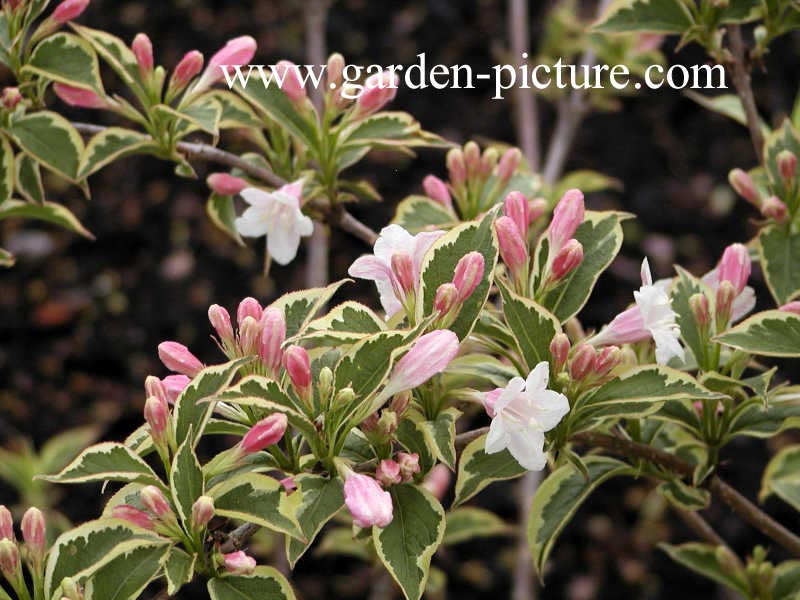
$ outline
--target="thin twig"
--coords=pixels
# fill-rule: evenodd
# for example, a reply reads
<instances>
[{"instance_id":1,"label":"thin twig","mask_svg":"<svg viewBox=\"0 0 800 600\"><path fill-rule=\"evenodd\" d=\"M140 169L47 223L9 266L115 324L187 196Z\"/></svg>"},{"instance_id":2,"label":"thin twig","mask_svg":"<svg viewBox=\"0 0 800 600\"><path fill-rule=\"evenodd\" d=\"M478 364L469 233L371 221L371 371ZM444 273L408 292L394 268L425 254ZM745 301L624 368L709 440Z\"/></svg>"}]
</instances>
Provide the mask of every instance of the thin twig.
<instances>
[{"instance_id":1,"label":"thin twig","mask_svg":"<svg viewBox=\"0 0 800 600\"><path fill-rule=\"evenodd\" d=\"M728 30L728 34L731 57L731 66L733 73L733 81L744 110L751 140L759 163L763 160L764 137L761 128L761 122L756 105L751 83L751 76L747 64L747 59L740 25L731 25Z\"/></svg>"},{"instance_id":2,"label":"thin twig","mask_svg":"<svg viewBox=\"0 0 800 600\"><path fill-rule=\"evenodd\" d=\"M535 94L530 90L515 85L514 92L516 108L515 120L517 139L521 149L529 164L531 170L538 171L540 164L539 133L539 126ZM508 28L513 59L518 61L522 60L527 69L528 61L522 54L530 52L530 45L528 4L527 0L509 0L508 11Z\"/></svg>"},{"instance_id":3,"label":"thin twig","mask_svg":"<svg viewBox=\"0 0 800 600\"><path fill-rule=\"evenodd\" d=\"M717 546L728 546L724 540L698 512L674 508L674 511L689 528L701 539L710 544Z\"/></svg>"},{"instance_id":4,"label":"thin twig","mask_svg":"<svg viewBox=\"0 0 800 600\"><path fill-rule=\"evenodd\" d=\"M247 546L248 542L252 537L261 527L253 523L248 522L236 528L228 534L228 539L221 545L220 550L223 553L228 553L240 550Z\"/></svg>"}]
</instances>

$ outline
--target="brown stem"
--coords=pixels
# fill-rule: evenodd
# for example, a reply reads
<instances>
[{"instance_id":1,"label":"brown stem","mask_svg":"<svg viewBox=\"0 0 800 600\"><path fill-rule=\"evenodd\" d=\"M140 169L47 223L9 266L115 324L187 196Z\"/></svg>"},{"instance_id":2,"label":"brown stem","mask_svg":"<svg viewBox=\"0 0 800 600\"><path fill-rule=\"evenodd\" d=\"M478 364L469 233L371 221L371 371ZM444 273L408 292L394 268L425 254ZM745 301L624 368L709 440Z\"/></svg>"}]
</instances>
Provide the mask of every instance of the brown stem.
<instances>
[{"instance_id":1,"label":"brown stem","mask_svg":"<svg viewBox=\"0 0 800 600\"><path fill-rule=\"evenodd\" d=\"M701 539L710 544L717 546L727 546L726 542L719 535L703 517L698 512L685 510L674 508L674 511L689 528Z\"/></svg>"},{"instance_id":2,"label":"brown stem","mask_svg":"<svg viewBox=\"0 0 800 600\"><path fill-rule=\"evenodd\" d=\"M228 538L220 547L220 551L223 553L235 552L244 548L252 537L261 527L253 523L245 523L232 531L228 534Z\"/></svg>"},{"instance_id":3,"label":"brown stem","mask_svg":"<svg viewBox=\"0 0 800 600\"><path fill-rule=\"evenodd\" d=\"M468 444L477 439L488 432L489 428L487 427L483 427L467 431L457 435L455 439L455 448L457 452L461 452Z\"/></svg>"},{"instance_id":4,"label":"brown stem","mask_svg":"<svg viewBox=\"0 0 800 600\"><path fill-rule=\"evenodd\" d=\"M539 135L539 127L535 95L532 91L516 85L514 91L516 110L515 116L517 139L521 149L529 164L531 170L538 171L540 164ZM528 4L527 0L509 0L508 9L508 29L513 60L523 61L527 69L528 61L522 55L529 52L530 46Z\"/></svg>"},{"instance_id":5,"label":"brown stem","mask_svg":"<svg viewBox=\"0 0 800 600\"><path fill-rule=\"evenodd\" d=\"M764 137L761 128L761 122L756 105L751 83L751 75L749 69L746 65L747 58L740 25L731 25L728 30L728 34L731 57L730 65L733 72L733 81L744 110L751 140L759 163L763 160Z\"/></svg>"}]
</instances>

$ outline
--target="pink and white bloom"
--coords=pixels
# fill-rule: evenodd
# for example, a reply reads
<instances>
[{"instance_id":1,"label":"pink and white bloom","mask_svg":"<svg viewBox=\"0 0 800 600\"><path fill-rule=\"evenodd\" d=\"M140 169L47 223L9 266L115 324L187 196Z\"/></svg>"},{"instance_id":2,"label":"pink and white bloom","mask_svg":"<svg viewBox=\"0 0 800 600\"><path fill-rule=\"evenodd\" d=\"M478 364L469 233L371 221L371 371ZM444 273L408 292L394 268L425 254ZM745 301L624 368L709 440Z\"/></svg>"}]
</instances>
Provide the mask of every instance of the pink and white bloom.
<instances>
[{"instance_id":1,"label":"pink and white bloom","mask_svg":"<svg viewBox=\"0 0 800 600\"><path fill-rule=\"evenodd\" d=\"M642 285L640 289L634 292L635 305L619 314L602 330L588 341L595 346L616 345L639 342L652 338L656 346L656 361L660 364L665 364L675 355L685 360L685 352L679 342L680 330L676 322L676 314L672 309L668 290L671 280L661 280L653 283L648 261L644 258L641 269Z\"/></svg>"},{"instance_id":2,"label":"pink and white bloom","mask_svg":"<svg viewBox=\"0 0 800 600\"><path fill-rule=\"evenodd\" d=\"M415 288L418 288L422 262L425 255L434 242L443 235L444 231L424 232L413 235L400 226L393 224L382 229L374 245L373 255L366 255L359 258L350 266L348 272L351 276L375 281L379 293L381 304L388 318L402 310L405 297L400 283L392 267L392 260L395 255L406 255L411 258Z\"/></svg>"},{"instance_id":3,"label":"pink and white bloom","mask_svg":"<svg viewBox=\"0 0 800 600\"><path fill-rule=\"evenodd\" d=\"M442 372L449 364L458 352L459 342L457 335L450 330L435 330L420 337L409 351L397 362L382 394L385 398L404 391L414 389L427 381L436 374Z\"/></svg>"},{"instance_id":4,"label":"pink and white bloom","mask_svg":"<svg viewBox=\"0 0 800 600\"><path fill-rule=\"evenodd\" d=\"M526 380L519 377L512 378L504 389L497 395L496 390L492 410L494 414L486 440L485 450L486 454L495 454L507 448L521 466L534 471L542 470L547 462L547 454L544 450L545 437L544 433L554 428L569 411L570 407L567 398L563 394L547 389L549 378L549 364L543 360L531 371Z\"/></svg>"},{"instance_id":5,"label":"pink and white bloom","mask_svg":"<svg viewBox=\"0 0 800 600\"><path fill-rule=\"evenodd\" d=\"M356 525L363 528L374 526L382 528L390 524L393 517L393 508L391 496L387 491L383 490L378 482L371 477L352 472L347 476L344 486L345 503Z\"/></svg>"},{"instance_id":6,"label":"pink and white bloom","mask_svg":"<svg viewBox=\"0 0 800 600\"><path fill-rule=\"evenodd\" d=\"M235 221L236 230L244 237L256 237L267 236L267 248L271 256L278 264L285 265L291 262L295 257L302 237L310 236L313 231L313 221L302 213L300 206L303 182L297 181L270 192L255 188L245 188L239 194L250 206Z\"/></svg>"},{"instance_id":7,"label":"pink and white bloom","mask_svg":"<svg viewBox=\"0 0 800 600\"><path fill-rule=\"evenodd\" d=\"M248 575L252 574L256 567L256 560L252 557L248 556L244 551L237 551L232 553L224 554L223 557L224 566L227 572L236 575Z\"/></svg>"}]
</instances>

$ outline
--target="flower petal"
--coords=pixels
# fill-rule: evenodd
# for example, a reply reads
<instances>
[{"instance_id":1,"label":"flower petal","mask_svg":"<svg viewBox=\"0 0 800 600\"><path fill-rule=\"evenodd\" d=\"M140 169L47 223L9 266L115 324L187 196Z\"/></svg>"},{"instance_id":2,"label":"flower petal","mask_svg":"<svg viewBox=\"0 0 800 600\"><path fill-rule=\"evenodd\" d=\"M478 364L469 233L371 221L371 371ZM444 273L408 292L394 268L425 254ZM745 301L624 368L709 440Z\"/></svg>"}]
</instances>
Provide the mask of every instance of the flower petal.
<instances>
[{"instance_id":1,"label":"flower petal","mask_svg":"<svg viewBox=\"0 0 800 600\"><path fill-rule=\"evenodd\" d=\"M540 471L547 465L547 455L544 451L544 433L537 430L521 430L512 432L508 436L508 449L521 466L532 471Z\"/></svg>"},{"instance_id":2,"label":"flower petal","mask_svg":"<svg viewBox=\"0 0 800 600\"><path fill-rule=\"evenodd\" d=\"M260 207L252 206L244 211L242 215L236 219L234 223L236 228L240 235L247 237L261 237L267 234L269 227L269 214Z\"/></svg>"},{"instance_id":3,"label":"flower petal","mask_svg":"<svg viewBox=\"0 0 800 600\"><path fill-rule=\"evenodd\" d=\"M542 391L546 389L549 381L549 363L546 361L540 361L530 373L527 378L525 388L527 393L532 393Z\"/></svg>"},{"instance_id":4,"label":"flower petal","mask_svg":"<svg viewBox=\"0 0 800 600\"><path fill-rule=\"evenodd\" d=\"M508 441L508 436L504 424L501 419L496 418L492 420L486 440L484 450L486 454L492 454L500 452L506 448Z\"/></svg>"}]
</instances>

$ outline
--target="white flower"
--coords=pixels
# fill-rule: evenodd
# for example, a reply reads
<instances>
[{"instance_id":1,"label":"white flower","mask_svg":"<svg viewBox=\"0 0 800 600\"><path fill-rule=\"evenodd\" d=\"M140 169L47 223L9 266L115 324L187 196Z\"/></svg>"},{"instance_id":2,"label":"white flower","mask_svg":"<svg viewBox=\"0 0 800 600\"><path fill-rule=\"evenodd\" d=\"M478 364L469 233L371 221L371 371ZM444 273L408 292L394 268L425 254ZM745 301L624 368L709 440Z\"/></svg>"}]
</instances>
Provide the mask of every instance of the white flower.
<instances>
[{"instance_id":1,"label":"white flower","mask_svg":"<svg viewBox=\"0 0 800 600\"><path fill-rule=\"evenodd\" d=\"M547 463L547 454L544 450L545 432L554 428L569 411L569 402L563 394L547 389L549 374L549 364L543 361L536 365L525 381L520 377L514 377L493 403L493 416L484 451L489 455L507 449L522 466L530 470L542 470Z\"/></svg>"},{"instance_id":2,"label":"white flower","mask_svg":"<svg viewBox=\"0 0 800 600\"><path fill-rule=\"evenodd\" d=\"M295 258L301 237L311 236L313 229L313 221L300 210L300 202L302 187L302 180L284 186L272 192L268 192L257 188L245 188L239 194L250 206L235 221L235 228L244 237L256 237L267 236L267 248L270 255L278 264L286 265Z\"/></svg>"},{"instance_id":3,"label":"white flower","mask_svg":"<svg viewBox=\"0 0 800 600\"><path fill-rule=\"evenodd\" d=\"M412 278L415 286L418 286L422 261L427 251L438 238L444 235L444 231L424 232L412 235L401 226L393 224L382 229L374 245L374 254L360 257L352 264L348 271L351 276L375 281L380 297L380 301L388 319L403 308L403 288L392 267L392 257L397 255L410 257L413 269Z\"/></svg>"}]
</instances>

